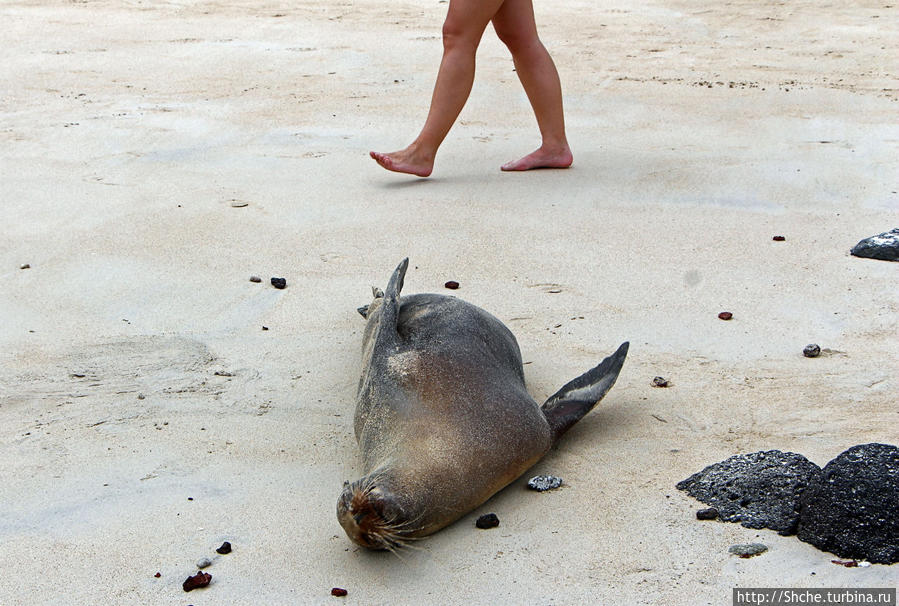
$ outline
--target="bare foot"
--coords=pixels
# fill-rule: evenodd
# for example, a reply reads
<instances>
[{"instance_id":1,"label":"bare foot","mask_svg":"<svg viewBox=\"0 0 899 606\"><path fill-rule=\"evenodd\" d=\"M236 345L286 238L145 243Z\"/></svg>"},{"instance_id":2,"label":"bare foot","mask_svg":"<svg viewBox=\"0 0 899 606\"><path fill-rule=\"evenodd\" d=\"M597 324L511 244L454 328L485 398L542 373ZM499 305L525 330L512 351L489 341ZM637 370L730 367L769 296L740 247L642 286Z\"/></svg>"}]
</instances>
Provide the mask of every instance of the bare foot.
<instances>
[{"instance_id":1,"label":"bare foot","mask_svg":"<svg viewBox=\"0 0 899 606\"><path fill-rule=\"evenodd\" d=\"M531 153L515 161L507 163L501 166L501 170L506 171L523 171L542 168L568 168L572 164L573 158L570 148L566 147L560 149L550 150L542 147Z\"/></svg>"},{"instance_id":2,"label":"bare foot","mask_svg":"<svg viewBox=\"0 0 899 606\"><path fill-rule=\"evenodd\" d=\"M421 177L427 177L431 174L433 167L433 159L423 158L419 157L408 148L404 150L387 154L373 151L370 152L370 156L380 165L384 168L391 171L415 175Z\"/></svg>"}]
</instances>

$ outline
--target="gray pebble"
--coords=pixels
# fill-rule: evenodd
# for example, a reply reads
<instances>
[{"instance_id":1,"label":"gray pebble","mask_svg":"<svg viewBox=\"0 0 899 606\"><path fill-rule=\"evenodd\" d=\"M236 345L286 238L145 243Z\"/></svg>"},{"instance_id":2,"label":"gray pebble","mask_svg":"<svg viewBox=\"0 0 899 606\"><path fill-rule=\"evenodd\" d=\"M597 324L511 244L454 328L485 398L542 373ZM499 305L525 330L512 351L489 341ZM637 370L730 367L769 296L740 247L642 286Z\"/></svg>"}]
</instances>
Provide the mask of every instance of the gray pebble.
<instances>
[{"instance_id":1,"label":"gray pebble","mask_svg":"<svg viewBox=\"0 0 899 606\"><path fill-rule=\"evenodd\" d=\"M655 376L652 382L652 386L662 388L670 386L668 380L660 376Z\"/></svg>"},{"instance_id":2,"label":"gray pebble","mask_svg":"<svg viewBox=\"0 0 899 606\"><path fill-rule=\"evenodd\" d=\"M546 476L536 476L530 479L527 484L528 488L541 492L557 488L562 485L562 478L548 475Z\"/></svg>"},{"instance_id":3,"label":"gray pebble","mask_svg":"<svg viewBox=\"0 0 899 606\"><path fill-rule=\"evenodd\" d=\"M261 277L254 275L250 277L249 280L254 283L261 283L262 281Z\"/></svg>"},{"instance_id":4,"label":"gray pebble","mask_svg":"<svg viewBox=\"0 0 899 606\"><path fill-rule=\"evenodd\" d=\"M31 267L30 264L26 264L28 263L21 265L20 268L22 270L28 269Z\"/></svg>"},{"instance_id":5,"label":"gray pebble","mask_svg":"<svg viewBox=\"0 0 899 606\"><path fill-rule=\"evenodd\" d=\"M750 544L737 544L730 547L728 551L732 554L744 558L752 557L761 554L769 549L766 545L759 543L752 543Z\"/></svg>"},{"instance_id":6,"label":"gray pebble","mask_svg":"<svg viewBox=\"0 0 899 606\"><path fill-rule=\"evenodd\" d=\"M815 344L810 344L805 346L803 350L803 356L811 358L817 357L821 354L821 349L819 345Z\"/></svg>"},{"instance_id":7,"label":"gray pebble","mask_svg":"<svg viewBox=\"0 0 899 606\"><path fill-rule=\"evenodd\" d=\"M202 557L196 562L196 566L198 569L202 569L207 567L211 565L212 564L212 560L210 558L206 557Z\"/></svg>"}]
</instances>

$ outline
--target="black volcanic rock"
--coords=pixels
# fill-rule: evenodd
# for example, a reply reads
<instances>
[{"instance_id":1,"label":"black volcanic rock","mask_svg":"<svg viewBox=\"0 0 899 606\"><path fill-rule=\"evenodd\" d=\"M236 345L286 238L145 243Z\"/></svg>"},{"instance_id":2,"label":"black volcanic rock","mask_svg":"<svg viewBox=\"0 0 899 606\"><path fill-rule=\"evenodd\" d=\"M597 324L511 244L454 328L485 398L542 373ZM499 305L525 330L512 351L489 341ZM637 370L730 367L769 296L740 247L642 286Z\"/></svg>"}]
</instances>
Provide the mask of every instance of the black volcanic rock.
<instances>
[{"instance_id":1,"label":"black volcanic rock","mask_svg":"<svg viewBox=\"0 0 899 606\"><path fill-rule=\"evenodd\" d=\"M755 529L768 528L785 535L794 534L799 517L799 497L810 481L821 473L820 468L800 454L772 450L733 456L719 463L713 464L677 484L678 489L683 490L696 499L717 509L721 520L740 523L746 527Z\"/></svg>"},{"instance_id":2,"label":"black volcanic rock","mask_svg":"<svg viewBox=\"0 0 899 606\"><path fill-rule=\"evenodd\" d=\"M822 473L812 479L802 496L798 538L842 558L865 559L875 563L890 564L899 561L899 448L892 445L874 443L855 446L843 452L825 466Z\"/></svg>"},{"instance_id":3,"label":"black volcanic rock","mask_svg":"<svg viewBox=\"0 0 899 606\"><path fill-rule=\"evenodd\" d=\"M899 261L899 227L889 231L862 240L851 249L851 254L858 257L872 258L876 259L892 261Z\"/></svg>"}]
</instances>

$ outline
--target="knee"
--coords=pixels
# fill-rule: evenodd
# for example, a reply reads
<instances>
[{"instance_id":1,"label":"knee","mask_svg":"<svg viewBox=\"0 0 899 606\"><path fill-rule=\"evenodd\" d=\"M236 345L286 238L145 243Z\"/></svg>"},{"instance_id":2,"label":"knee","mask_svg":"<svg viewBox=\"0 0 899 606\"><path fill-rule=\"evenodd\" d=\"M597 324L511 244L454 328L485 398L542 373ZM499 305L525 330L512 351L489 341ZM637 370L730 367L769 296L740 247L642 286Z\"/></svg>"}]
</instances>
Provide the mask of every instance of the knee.
<instances>
[{"instance_id":1,"label":"knee","mask_svg":"<svg viewBox=\"0 0 899 606\"><path fill-rule=\"evenodd\" d=\"M478 37L462 24L455 20L448 19L443 23L442 35L444 50L447 51L457 49L476 49L478 44Z\"/></svg>"},{"instance_id":2,"label":"knee","mask_svg":"<svg viewBox=\"0 0 899 606\"><path fill-rule=\"evenodd\" d=\"M523 32L516 29L500 27L495 26L495 30L498 37L509 50L514 55L522 54L536 48L541 44L535 32Z\"/></svg>"}]
</instances>

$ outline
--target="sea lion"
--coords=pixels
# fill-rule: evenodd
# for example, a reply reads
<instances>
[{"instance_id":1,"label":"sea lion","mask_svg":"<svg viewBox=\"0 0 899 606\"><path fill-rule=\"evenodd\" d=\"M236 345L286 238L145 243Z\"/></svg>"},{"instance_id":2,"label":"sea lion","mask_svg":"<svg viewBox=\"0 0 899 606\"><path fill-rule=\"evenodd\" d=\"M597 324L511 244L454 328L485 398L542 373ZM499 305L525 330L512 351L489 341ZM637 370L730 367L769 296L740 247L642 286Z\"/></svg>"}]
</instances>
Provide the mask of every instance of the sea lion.
<instances>
[{"instance_id":1,"label":"sea lion","mask_svg":"<svg viewBox=\"0 0 899 606\"><path fill-rule=\"evenodd\" d=\"M497 318L479 308L454 297L432 294L399 297L408 263L408 258L399 263L383 293L376 291L373 303L359 311L368 318L363 340L363 369L358 388L354 429L362 454L365 477L345 484L337 505L337 518L351 540L366 548L396 551L413 539L434 533L485 502L538 461L565 431L594 407L616 381L628 351L627 341L596 367L565 385L540 407L526 391L521 356L515 337Z\"/></svg>"}]
</instances>

